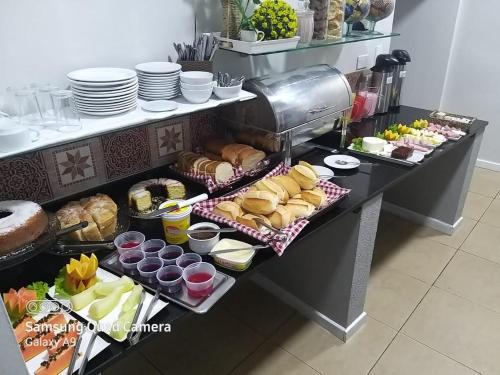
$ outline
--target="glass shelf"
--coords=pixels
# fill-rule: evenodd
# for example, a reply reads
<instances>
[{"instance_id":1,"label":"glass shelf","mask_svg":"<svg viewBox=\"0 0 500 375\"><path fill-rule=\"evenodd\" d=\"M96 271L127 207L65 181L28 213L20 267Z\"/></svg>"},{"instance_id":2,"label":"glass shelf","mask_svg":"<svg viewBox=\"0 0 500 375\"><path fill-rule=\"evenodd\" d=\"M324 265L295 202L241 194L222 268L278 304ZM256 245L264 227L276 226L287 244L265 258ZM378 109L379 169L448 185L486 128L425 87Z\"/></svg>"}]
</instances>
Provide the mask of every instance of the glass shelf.
<instances>
[{"instance_id":1,"label":"glass shelf","mask_svg":"<svg viewBox=\"0 0 500 375\"><path fill-rule=\"evenodd\" d=\"M370 34L362 32L358 32L357 36L345 37L338 39L334 40L330 39L324 40L314 40L309 43L299 43L296 48L258 53L254 53L250 54L238 51L233 50L228 48L221 47L221 49L232 52L238 53L242 55L251 56L258 56L289 52L319 48L354 43L378 39L389 38L395 37L401 35L398 33L385 33L387 34L380 33Z\"/></svg>"}]
</instances>

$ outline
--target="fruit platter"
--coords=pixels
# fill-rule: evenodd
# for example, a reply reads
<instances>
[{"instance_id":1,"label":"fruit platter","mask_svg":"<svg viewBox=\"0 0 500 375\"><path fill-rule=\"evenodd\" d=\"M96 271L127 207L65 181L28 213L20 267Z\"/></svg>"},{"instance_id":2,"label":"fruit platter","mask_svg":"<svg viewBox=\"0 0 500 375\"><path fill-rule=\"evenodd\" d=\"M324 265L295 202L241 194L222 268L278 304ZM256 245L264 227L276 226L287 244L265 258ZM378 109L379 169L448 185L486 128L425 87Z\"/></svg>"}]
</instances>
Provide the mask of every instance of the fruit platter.
<instances>
[{"instance_id":1,"label":"fruit platter","mask_svg":"<svg viewBox=\"0 0 500 375\"><path fill-rule=\"evenodd\" d=\"M382 132L377 133L375 137L354 138L348 148L351 152L370 156L404 165L415 165L422 161L424 157L429 155L438 147L448 141L456 141L463 137L466 133L459 129L445 125L434 124L424 119L419 119L408 125L400 124L395 124L390 126Z\"/></svg>"},{"instance_id":2,"label":"fruit platter","mask_svg":"<svg viewBox=\"0 0 500 375\"><path fill-rule=\"evenodd\" d=\"M126 276L120 277L98 267L98 261L94 254L89 257L82 254L79 260L71 259L69 263L62 268L52 287L48 291L49 296L71 309L83 319L98 325L100 331L104 332L115 340L121 342L126 340L130 326L136 315L136 311L139 307L143 292L143 287L134 283L132 279ZM168 305L159 299L151 311L149 318L151 318ZM145 291L144 306L149 306L153 299L153 295ZM146 308L141 308L138 321L142 321Z\"/></svg>"},{"instance_id":3,"label":"fruit platter","mask_svg":"<svg viewBox=\"0 0 500 375\"><path fill-rule=\"evenodd\" d=\"M78 348L78 355L73 369L77 370L81 367L83 360L82 354L86 352L91 340L92 332L84 329L83 325L75 319L56 303L45 299L49 288L45 282L36 282L17 290L11 289L2 296L9 317L12 322L14 334L27 368L29 374L41 375L66 374L71 361L76 344L81 336L81 342ZM98 336L92 346L88 359L93 358L110 345Z\"/></svg>"}]
</instances>

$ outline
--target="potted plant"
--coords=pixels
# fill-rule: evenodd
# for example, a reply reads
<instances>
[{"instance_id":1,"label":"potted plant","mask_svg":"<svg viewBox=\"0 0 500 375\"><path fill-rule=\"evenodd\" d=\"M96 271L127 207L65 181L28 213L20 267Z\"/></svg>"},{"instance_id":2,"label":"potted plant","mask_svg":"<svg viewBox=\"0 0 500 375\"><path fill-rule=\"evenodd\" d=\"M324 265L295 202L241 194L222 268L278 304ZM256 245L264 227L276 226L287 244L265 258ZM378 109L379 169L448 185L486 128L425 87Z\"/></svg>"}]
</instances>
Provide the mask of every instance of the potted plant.
<instances>
[{"instance_id":1,"label":"potted plant","mask_svg":"<svg viewBox=\"0 0 500 375\"><path fill-rule=\"evenodd\" d=\"M292 38L296 35L298 24L296 12L285 0L263 0L252 16L251 21L254 27L264 33L264 39L268 40L287 39Z\"/></svg>"},{"instance_id":2,"label":"potted plant","mask_svg":"<svg viewBox=\"0 0 500 375\"><path fill-rule=\"evenodd\" d=\"M255 5L260 5L261 1L259 0L234 0L234 1L239 9L241 15L240 32L240 40L248 42L254 42L263 40L265 35L262 31L256 29L252 21L253 15L248 16L248 9L251 3Z\"/></svg>"}]
</instances>

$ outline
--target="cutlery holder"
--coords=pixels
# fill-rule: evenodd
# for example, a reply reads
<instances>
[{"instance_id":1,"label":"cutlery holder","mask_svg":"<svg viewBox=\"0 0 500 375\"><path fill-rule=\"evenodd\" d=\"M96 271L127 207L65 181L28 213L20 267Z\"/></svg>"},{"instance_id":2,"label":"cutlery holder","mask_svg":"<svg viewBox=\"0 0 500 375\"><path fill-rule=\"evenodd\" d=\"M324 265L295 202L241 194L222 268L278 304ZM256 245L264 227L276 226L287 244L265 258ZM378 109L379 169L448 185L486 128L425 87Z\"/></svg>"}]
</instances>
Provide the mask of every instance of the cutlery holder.
<instances>
[{"instance_id":1,"label":"cutlery holder","mask_svg":"<svg viewBox=\"0 0 500 375\"><path fill-rule=\"evenodd\" d=\"M182 71L186 72L187 71L200 71L213 72L213 62L211 61L178 61L177 63L181 65L182 67Z\"/></svg>"}]
</instances>

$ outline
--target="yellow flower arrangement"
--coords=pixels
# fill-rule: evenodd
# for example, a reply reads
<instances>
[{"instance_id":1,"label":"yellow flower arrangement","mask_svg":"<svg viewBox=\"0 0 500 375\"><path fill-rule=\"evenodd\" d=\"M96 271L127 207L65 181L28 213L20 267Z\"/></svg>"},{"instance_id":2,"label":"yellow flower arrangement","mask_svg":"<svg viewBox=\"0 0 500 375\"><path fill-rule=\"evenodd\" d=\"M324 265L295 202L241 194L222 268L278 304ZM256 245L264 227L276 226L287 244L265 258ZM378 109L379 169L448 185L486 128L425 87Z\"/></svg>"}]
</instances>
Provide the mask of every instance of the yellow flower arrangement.
<instances>
[{"instance_id":1,"label":"yellow flower arrangement","mask_svg":"<svg viewBox=\"0 0 500 375\"><path fill-rule=\"evenodd\" d=\"M288 38L295 36L297 31L297 17L293 8L283 0L264 0L254 13L251 20L255 28L265 33L265 40L270 40Z\"/></svg>"}]
</instances>

